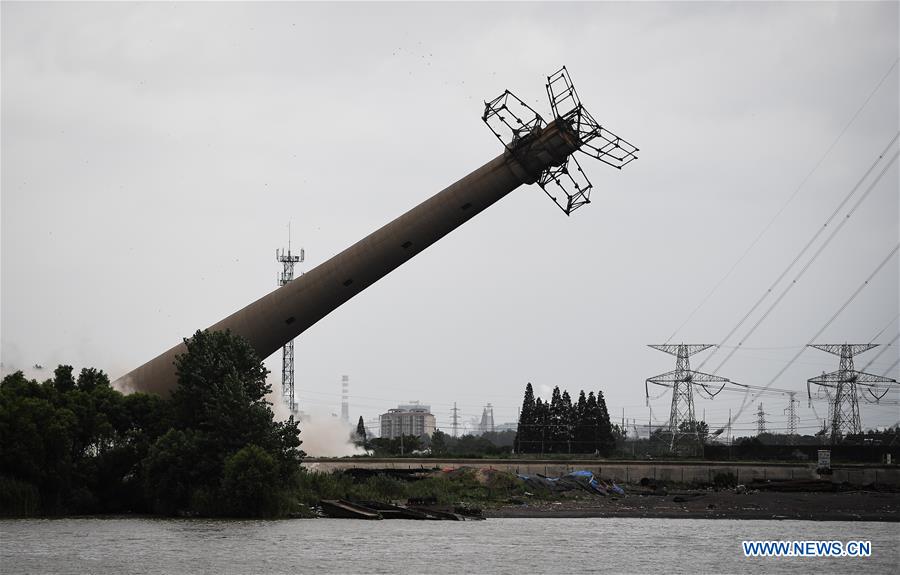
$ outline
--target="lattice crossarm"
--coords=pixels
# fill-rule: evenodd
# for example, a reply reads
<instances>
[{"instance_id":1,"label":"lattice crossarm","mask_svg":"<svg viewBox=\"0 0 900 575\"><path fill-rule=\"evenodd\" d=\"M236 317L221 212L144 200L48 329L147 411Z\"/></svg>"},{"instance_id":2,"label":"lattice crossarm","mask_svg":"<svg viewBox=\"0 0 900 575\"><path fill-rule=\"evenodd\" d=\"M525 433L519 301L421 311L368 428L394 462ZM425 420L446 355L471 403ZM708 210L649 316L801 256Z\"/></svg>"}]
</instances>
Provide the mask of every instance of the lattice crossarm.
<instances>
[{"instance_id":1,"label":"lattice crossarm","mask_svg":"<svg viewBox=\"0 0 900 575\"><path fill-rule=\"evenodd\" d=\"M542 173L538 180L538 184L553 201L568 215L573 211L585 204L590 203L590 192L592 185L586 176L580 165L574 157L570 156L565 163L559 166L549 168Z\"/></svg>"},{"instance_id":2,"label":"lattice crossarm","mask_svg":"<svg viewBox=\"0 0 900 575\"><path fill-rule=\"evenodd\" d=\"M683 378L678 370L673 370L647 379L646 381L658 385L669 385L683 380Z\"/></svg>"},{"instance_id":3,"label":"lattice crossarm","mask_svg":"<svg viewBox=\"0 0 900 575\"><path fill-rule=\"evenodd\" d=\"M714 375L696 371L689 372L690 378L693 383L728 383L731 381L727 378Z\"/></svg>"},{"instance_id":4,"label":"lattice crossarm","mask_svg":"<svg viewBox=\"0 0 900 575\"><path fill-rule=\"evenodd\" d=\"M512 151L516 143L522 138L543 128L546 124L542 117L533 109L507 89L503 94L489 102L485 102L485 110L482 118L485 123L506 148Z\"/></svg>"}]
</instances>

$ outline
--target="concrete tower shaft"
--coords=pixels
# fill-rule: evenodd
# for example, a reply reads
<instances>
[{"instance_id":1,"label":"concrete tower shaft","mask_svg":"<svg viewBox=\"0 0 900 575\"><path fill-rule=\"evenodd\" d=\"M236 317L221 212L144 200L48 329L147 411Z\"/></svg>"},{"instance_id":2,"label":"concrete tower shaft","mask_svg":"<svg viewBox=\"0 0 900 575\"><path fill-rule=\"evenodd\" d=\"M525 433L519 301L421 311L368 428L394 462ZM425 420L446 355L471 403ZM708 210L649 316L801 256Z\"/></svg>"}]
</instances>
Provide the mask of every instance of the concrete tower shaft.
<instances>
[{"instance_id":1,"label":"concrete tower shaft","mask_svg":"<svg viewBox=\"0 0 900 575\"><path fill-rule=\"evenodd\" d=\"M564 165L570 155L582 145L582 139L569 121L558 118L543 127L536 129L513 142L502 154L335 256L292 281L209 327L216 331L230 330L246 339L262 358L269 356L344 303L521 185L535 182L547 169ZM181 343L122 377L119 381L126 389L167 395L176 387L175 357L187 348Z\"/></svg>"}]
</instances>

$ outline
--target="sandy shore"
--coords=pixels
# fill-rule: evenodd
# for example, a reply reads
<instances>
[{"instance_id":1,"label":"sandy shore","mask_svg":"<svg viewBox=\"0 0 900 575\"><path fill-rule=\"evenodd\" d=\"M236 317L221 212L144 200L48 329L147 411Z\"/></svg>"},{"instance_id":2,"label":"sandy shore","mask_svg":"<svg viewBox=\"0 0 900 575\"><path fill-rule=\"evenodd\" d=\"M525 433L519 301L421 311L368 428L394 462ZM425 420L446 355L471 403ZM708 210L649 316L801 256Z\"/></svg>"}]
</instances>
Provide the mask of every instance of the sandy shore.
<instances>
[{"instance_id":1,"label":"sandy shore","mask_svg":"<svg viewBox=\"0 0 900 575\"><path fill-rule=\"evenodd\" d=\"M802 492L776 492L754 491L743 493L732 491L683 491L660 495L640 495L633 493L618 498L594 496L583 494L553 502L525 499L523 504L507 504L497 508L485 509L485 516L502 518L551 517L567 518L576 517L641 517L664 518L737 519L781 519L835 521L877 521L900 522L900 493L861 491L830 493Z\"/></svg>"}]
</instances>

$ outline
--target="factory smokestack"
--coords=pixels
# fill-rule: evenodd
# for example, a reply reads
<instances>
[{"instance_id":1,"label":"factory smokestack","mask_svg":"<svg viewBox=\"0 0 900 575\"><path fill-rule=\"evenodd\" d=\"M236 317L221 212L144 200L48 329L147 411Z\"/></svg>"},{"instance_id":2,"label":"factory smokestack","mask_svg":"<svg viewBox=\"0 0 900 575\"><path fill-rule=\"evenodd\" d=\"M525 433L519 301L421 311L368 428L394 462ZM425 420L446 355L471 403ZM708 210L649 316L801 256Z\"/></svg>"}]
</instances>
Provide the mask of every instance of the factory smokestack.
<instances>
[{"instance_id":1,"label":"factory smokestack","mask_svg":"<svg viewBox=\"0 0 900 575\"><path fill-rule=\"evenodd\" d=\"M349 423L349 393L348 389L349 385L349 375L342 375L342 394L341 417L344 422Z\"/></svg>"},{"instance_id":2,"label":"factory smokestack","mask_svg":"<svg viewBox=\"0 0 900 575\"><path fill-rule=\"evenodd\" d=\"M619 169L636 158L637 149L598 124L580 103L567 71L563 68L548 79L547 90L554 117L549 123L508 90L486 105L483 120L505 146L504 152L463 178L332 258L210 327L214 331L230 330L246 339L260 357L266 358L344 303L523 184L538 183L557 205L567 214L588 203L591 185L572 154L577 150ZM118 383L125 389L168 395L177 385L174 362L176 356L187 351L181 343L122 377Z\"/></svg>"}]
</instances>

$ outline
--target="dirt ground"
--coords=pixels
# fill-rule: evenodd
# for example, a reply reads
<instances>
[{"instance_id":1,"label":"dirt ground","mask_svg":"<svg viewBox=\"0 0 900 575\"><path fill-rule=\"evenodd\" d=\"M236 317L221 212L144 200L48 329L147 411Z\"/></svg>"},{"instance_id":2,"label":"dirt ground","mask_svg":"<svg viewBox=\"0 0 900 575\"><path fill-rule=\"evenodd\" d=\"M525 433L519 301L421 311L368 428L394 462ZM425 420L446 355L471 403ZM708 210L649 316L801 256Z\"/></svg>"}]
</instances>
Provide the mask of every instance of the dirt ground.
<instances>
[{"instance_id":1,"label":"dirt ground","mask_svg":"<svg viewBox=\"0 0 900 575\"><path fill-rule=\"evenodd\" d=\"M826 492L790 492L750 491L743 493L732 490L712 491L696 490L673 492L663 495L641 495L635 490L623 496L607 497L581 493L555 501L534 500L528 497L493 509L485 509L486 517L631 517L729 519L788 519L846 521L851 520L900 522L900 493L868 491Z\"/></svg>"}]
</instances>

